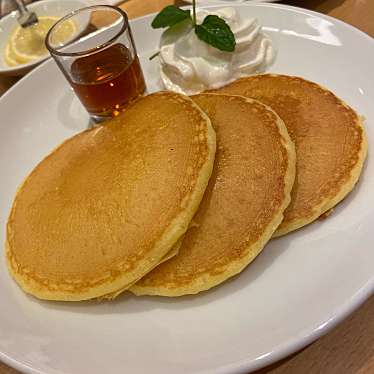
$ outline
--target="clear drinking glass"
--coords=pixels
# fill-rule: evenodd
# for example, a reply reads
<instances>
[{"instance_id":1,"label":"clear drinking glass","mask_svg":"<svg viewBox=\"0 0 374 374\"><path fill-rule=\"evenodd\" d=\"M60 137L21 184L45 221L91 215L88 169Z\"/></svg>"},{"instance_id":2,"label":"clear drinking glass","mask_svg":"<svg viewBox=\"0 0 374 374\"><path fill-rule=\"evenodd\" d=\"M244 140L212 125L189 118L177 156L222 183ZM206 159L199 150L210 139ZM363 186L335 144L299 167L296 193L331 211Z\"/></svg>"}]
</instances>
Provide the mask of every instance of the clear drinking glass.
<instances>
[{"instance_id":1,"label":"clear drinking glass","mask_svg":"<svg viewBox=\"0 0 374 374\"><path fill-rule=\"evenodd\" d=\"M80 100L94 121L99 122L107 118L118 115L127 104L145 91L145 83L126 13L119 8L112 6L99 5L84 8L71 12L56 23L49 31L46 37L46 46L59 67L64 74ZM74 30L69 33L65 30Z\"/></svg>"}]
</instances>

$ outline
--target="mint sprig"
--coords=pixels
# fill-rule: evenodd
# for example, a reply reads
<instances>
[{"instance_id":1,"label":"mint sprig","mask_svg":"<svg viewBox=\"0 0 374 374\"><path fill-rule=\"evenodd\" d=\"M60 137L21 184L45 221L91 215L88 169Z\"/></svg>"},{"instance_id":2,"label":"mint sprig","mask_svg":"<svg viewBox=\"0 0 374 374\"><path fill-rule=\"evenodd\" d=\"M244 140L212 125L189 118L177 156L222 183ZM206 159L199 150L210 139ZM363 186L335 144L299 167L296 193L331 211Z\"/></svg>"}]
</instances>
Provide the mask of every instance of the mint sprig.
<instances>
[{"instance_id":1,"label":"mint sprig","mask_svg":"<svg viewBox=\"0 0 374 374\"><path fill-rule=\"evenodd\" d=\"M173 5L166 6L166 7L158 13L152 22L151 26L156 29L159 28L163 28L170 27L188 18L191 18L189 10L183 10Z\"/></svg>"},{"instance_id":2,"label":"mint sprig","mask_svg":"<svg viewBox=\"0 0 374 374\"><path fill-rule=\"evenodd\" d=\"M232 52L235 50L235 37L230 28L225 21L221 18L215 15L209 15L204 18L203 24L195 26L195 32L198 37L202 40L216 48L223 51Z\"/></svg>"},{"instance_id":3,"label":"mint sprig","mask_svg":"<svg viewBox=\"0 0 374 374\"><path fill-rule=\"evenodd\" d=\"M235 49L236 44L235 37L229 26L225 21L225 20L215 15L209 15L205 17L202 24L197 24L196 19L196 1L194 0L193 3L193 13L192 18L189 10L184 10L172 5L166 7L157 14L151 25L154 29L161 28L169 28L189 18L199 39L216 48L222 51L233 52Z\"/></svg>"}]
</instances>

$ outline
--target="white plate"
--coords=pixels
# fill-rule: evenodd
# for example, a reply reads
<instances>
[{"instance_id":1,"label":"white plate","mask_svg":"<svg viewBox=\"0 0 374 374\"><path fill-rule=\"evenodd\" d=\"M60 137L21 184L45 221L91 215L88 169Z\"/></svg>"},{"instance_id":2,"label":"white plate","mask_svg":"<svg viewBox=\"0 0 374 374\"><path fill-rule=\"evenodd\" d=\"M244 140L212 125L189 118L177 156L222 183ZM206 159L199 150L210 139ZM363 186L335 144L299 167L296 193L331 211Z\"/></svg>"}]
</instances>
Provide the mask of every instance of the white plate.
<instances>
[{"instance_id":1,"label":"white plate","mask_svg":"<svg viewBox=\"0 0 374 374\"><path fill-rule=\"evenodd\" d=\"M4 51L10 34L18 24L17 18L18 16L18 11L13 11L12 13L0 19L0 74L12 76L24 75L43 61L49 58L49 54L29 63L11 67L7 65L4 59ZM48 15L61 17L69 13L74 10L87 6L87 2L83 0L47 0L45 1L39 1L28 5L28 9L32 10L39 16Z\"/></svg>"},{"instance_id":2,"label":"white plate","mask_svg":"<svg viewBox=\"0 0 374 374\"><path fill-rule=\"evenodd\" d=\"M239 276L210 291L194 296L175 299L123 296L112 302L86 302L77 304L41 302L25 295L10 278L2 255L0 265L0 358L10 365L29 373L63 374L144 373L162 374L169 373L245 373L270 363L305 346L332 327L370 296L374 288L374 165L370 155L360 182L351 195L337 207L332 216L270 243L256 261ZM239 5L241 14L258 17L280 51L271 71L302 76L328 87L365 116L370 149L374 150L374 42L368 36L341 22L309 11L273 4L269 5ZM1 244L3 243L5 222L17 186L38 161L64 139L87 126L88 117L52 60L47 61L13 87L0 101L0 197ZM155 51L160 33L150 29L151 16L132 21L132 27L150 89L157 89L156 62L148 62L147 58Z\"/></svg>"}]
</instances>

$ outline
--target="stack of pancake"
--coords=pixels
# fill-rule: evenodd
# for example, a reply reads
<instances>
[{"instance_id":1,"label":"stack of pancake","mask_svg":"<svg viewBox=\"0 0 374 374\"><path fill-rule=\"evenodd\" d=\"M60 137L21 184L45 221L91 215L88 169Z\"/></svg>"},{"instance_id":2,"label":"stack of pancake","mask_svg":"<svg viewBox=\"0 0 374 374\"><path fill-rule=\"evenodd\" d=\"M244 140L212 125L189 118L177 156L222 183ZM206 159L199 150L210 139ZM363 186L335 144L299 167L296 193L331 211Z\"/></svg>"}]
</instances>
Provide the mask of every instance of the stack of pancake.
<instances>
[{"instance_id":1,"label":"stack of pancake","mask_svg":"<svg viewBox=\"0 0 374 374\"><path fill-rule=\"evenodd\" d=\"M175 296L198 293L221 283L244 269L262 250L271 238L300 228L327 213L352 190L360 175L366 155L367 146L361 118L349 107L328 90L301 78L278 75L260 75L241 79L219 90L188 97L179 94L163 92L149 95L136 101L120 116L96 128L85 131L67 140L43 160L29 175L17 192L7 225L6 257L10 273L25 292L42 299L75 301L95 298L110 299L127 290L139 295L156 295Z\"/></svg>"}]
</instances>

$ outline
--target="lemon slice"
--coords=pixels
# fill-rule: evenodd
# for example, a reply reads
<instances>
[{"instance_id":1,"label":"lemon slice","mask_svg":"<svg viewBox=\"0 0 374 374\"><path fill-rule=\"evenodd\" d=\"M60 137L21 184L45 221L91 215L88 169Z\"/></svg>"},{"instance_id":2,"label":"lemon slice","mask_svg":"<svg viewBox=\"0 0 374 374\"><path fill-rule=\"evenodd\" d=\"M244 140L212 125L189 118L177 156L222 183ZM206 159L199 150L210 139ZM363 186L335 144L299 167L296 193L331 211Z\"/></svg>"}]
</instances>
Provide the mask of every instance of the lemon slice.
<instances>
[{"instance_id":1,"label":"lemon slice","mask_svg":"<svg viewBox=\"0 0 374 374\"><path fill-rule=\"evenodd\" d=\"M17 27L10 36L5 51L5 60L8 65L12 66L27 63L45 56L49 53L45 45L45 38L48 31L59 19L59 17L49 16L40 16L38 24L24 28L17 26ZM71 20L63 23L61 27L58 30L57 38L62 42L72 37L76 31L75 25Z\"/></svg>"},{"instance_id":2,"label":"lemon slice","mask_svg":"<svg viewBox=\"0 0 374 374\"><path fill-rule=\"evenodd\" d=\"M16 59L16 57L10 47L10 43L8 43L5 47L5 51L4 56L6 64L11 67L17 66L19 63Z\"/></svg>"}]
</instances>

